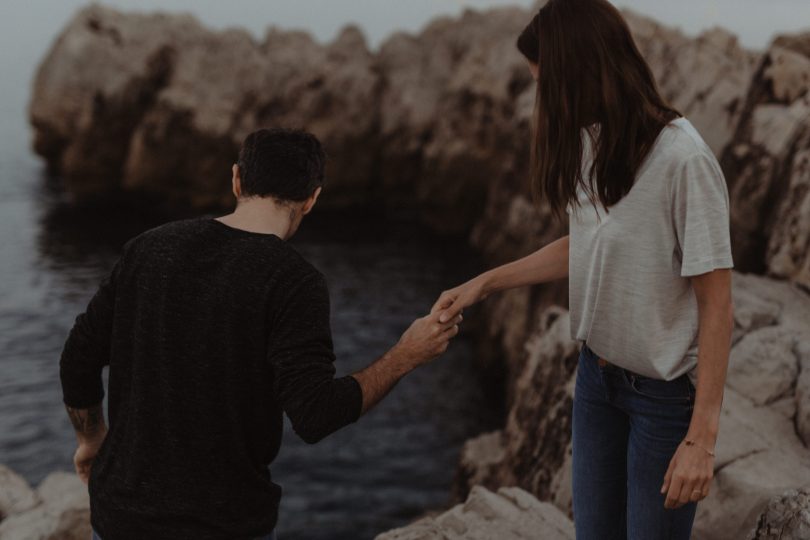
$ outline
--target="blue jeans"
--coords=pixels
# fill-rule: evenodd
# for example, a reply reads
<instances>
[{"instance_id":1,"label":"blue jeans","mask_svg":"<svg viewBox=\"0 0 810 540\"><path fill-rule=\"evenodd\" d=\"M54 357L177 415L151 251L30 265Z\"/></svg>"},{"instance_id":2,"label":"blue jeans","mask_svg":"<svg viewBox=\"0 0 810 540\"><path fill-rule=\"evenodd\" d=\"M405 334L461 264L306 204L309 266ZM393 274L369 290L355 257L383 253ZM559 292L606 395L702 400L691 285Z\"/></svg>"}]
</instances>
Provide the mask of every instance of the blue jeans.
<instances>
[{"instance_id":1,"label":"blue jeans","mask_svg":"<svg viewBox=\"0 0 810 540\"><path fill-rule=\"evenodd\" d=\"M254 540L276 540L277 538L275 532L276 531L272 531L269 535L257 537L256 536ZM92 535L91 540L101 540L101 537L97 534L95 530L93 528L92 533Z\"/></svg>"},{"instance_id":2,"label":"blue jeans","mask_svg":"<svg viewBox=\"0 0 810 540\"><path fill-rule=\"evenodd\" d=\"M674 509L664 508L666 494L660 493L666 471L677 448L687 433L694 405L695 388L686 374L670 381L646 377L611 364L599 366L597 355L584 343L578 361L572 417L572 463L573 511L577 540L674 540L689 539L698 502L690 502Z\"/></svg>"}]
</instances>

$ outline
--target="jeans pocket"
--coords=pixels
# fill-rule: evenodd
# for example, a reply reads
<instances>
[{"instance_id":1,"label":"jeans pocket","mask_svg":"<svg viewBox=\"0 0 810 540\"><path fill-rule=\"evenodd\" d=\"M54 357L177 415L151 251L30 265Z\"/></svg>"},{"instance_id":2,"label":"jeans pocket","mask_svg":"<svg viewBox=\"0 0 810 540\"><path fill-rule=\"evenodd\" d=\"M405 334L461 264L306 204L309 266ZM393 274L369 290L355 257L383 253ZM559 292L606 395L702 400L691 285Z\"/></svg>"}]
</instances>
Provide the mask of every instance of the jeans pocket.
<instances>
[{"instance_id":1,"label":"jeans pocket","mask_svg":"<svg viewBox=\"0 0 810 540\"><path fill-rule=\"evenodd\" d=\"M657 379L632 373L627 373L627 375L630 386L636 394L643 396L656 401L672 403L693 403L695 394L686 375L681 376L669 381L661 379Z\"/></svg>"}]
</instances>

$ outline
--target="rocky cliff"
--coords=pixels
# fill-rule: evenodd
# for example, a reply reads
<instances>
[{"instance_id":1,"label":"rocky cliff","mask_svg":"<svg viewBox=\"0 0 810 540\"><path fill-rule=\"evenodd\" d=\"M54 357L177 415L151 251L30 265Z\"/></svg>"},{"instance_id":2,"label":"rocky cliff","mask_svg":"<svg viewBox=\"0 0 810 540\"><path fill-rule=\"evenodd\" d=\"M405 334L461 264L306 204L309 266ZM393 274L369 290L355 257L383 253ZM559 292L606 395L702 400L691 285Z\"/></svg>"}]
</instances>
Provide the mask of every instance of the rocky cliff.
<instances>
[{"instance_id":1,"label":"rocky cliff","mask_svg":"<svg viewBox=\"0 0 810 540\"><path fill-rule=\"evenodd\" d=\"M417 35L395 34L376 51L370 51L358 29L348 28L332 43L320 45L305 34L271 29L258 41L243 31L210 32L189 16L133 15L92 4L78 13L58 38L37 72L30 108L36 149L78 198L139 195L169 211L220 208L228 204L228 170L243 136L262 125L307 126L324 140L330 155L327 203L336 206L375 204L397 213L413 213L439 231L465 233L492 265L519 257L566 233L567 224L554 222L547 207L531 203L527 183L528 147L534 92L529 73L512 43L531 13L516 8L464 13L461 17L437 19ZM762 54L744 50L730 34L718 28L693 38L633 13L626 13L630 26L666 97L693 122L720 158L729 185L735 267L734 280L735 330L712 495L701 504L695 530L696 538L770 538L777 529L798 539L806 528L807 494L794 489L810 485L810 350L810 34L778 37ZM505 371L510 412L503 430L471 440L464 449L455 490L459 501L466 499L473 486L517 486L570 515L570 408L578 347L568 336L567 286L562 282L505 293L486 301L481 359ZM535 513L534 502L523 508L514 496L473 490L472 501L440 518L418 524L390 538L464 537L460 531L476 521L481 496L509 514L509 503Z\"/></svg>"}]
</instances>

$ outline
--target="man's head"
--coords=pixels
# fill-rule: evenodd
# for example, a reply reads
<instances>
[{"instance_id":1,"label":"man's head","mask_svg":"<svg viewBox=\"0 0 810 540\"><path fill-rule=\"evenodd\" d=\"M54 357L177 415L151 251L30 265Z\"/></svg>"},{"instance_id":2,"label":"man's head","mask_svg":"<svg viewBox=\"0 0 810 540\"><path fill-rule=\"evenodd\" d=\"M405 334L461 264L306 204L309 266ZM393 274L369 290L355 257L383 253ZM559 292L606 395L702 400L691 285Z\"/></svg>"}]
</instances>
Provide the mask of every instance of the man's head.
<instances>
[{"instance_id":1,"label":"man's head","mask_svg":"<svg viewBox=\"0 0 810 540\"><path fill-rule=\"evenodd\" d=\"M303 216L311 211L321 191L324 180L325 154L319 141L314 135L301 130L273 128L254 131L245 138L239 153L238 161L233 166L233 192L239 204L248 200L263 199L272 199L275 204L289 207L293 217L293 231L297 229Z\"/></svg>"}]
</instances>

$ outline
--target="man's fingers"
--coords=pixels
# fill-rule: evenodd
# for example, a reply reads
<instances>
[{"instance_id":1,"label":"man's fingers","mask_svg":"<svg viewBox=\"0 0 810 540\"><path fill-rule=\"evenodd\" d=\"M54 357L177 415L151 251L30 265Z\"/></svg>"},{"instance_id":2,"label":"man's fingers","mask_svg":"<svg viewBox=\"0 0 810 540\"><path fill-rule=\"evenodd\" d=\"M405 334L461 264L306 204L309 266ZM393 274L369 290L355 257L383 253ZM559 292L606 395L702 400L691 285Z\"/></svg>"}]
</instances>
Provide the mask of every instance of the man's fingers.
<instances>
[{"instance_id":1,"label":"man's fingers","mask_svg":"<svg viewBox=\"0 0 810 540\"><path fill-rule=\"evenodd\" d=\"M458 324L455 324L451 326L446 330L445 331L445 336L449 339L456 336L459 332L459 328Z\"/></svg>"},{"instance_id":2,"label":"man's fingers","mask_svg":"<svg viewBox=\"0 0 810 540\"><path fill-rule=\"evenodd\" d=\"M460 314L451 320L450 320L445 323L441 323L443 326L445 331L450 329L455 325L459 325L463 320L463 316Z\"/></svg>"}]
</instances>

